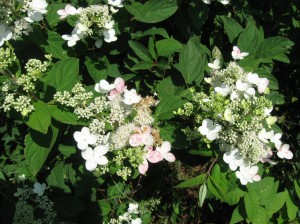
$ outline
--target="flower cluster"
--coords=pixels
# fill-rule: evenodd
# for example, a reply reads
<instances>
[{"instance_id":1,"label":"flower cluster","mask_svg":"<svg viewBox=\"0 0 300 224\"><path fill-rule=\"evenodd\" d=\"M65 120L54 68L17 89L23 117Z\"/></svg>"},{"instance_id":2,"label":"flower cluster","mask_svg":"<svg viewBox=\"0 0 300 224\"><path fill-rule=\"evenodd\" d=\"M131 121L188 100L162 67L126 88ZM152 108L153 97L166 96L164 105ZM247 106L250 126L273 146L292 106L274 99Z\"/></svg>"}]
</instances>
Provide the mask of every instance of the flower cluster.
<instances>
[{"instance_id":1,"label":"flower cluster","mask_svg":"<svg viewBox=\"0 0 300 224\"><path fill-rule=\"evenodd\" d=\"M87 37L91 37L96 40L95 45L96 47L100 48L102 44L102 37L104 37L104 41L109 43L117 40L117 37L115 36L116 32L114 28L114 21L112 17L112 14L118 11L117 8L123 7L121 0L109 0L108 3L111 7L107 5L91 5L85 8L80 8L76 9L73 5L67 4L64 9L61 9L56 12L60 15L60 19L64 19L69 16L73 16L77 18L77 21L73 30L70 34L62 35L62 38L67 41L67 45L70 47L75 46L78 41Z\"/></svg>"},{"instance_id":2,"label":"flower cluster","mask_svg":"<svg viewBox=\"0 0 300 224\"><path fill-rule=\"evenodd\" d=\"M210 85L210 90L208 94L201 92L194 93L192 101L186 104L179 114L189 117L194 116L194 120L197 125L197 130L204 139L207 144L216 141L220 150L225 152L222 157L232 171L236 171L236 175L244 186L249 182L258 181L262 178L258 175L258 168L257 163L266 161L275 164L270 158L273 154L272 148L275 148L279 158L291 159L293 155L289 148L289 144L283 144L281 140L282 134L272 130L277 119L270 115L273 108L273 103L264 96L269 92L268 86L269 82L268 78L260 77L257 73L246 72L235 62L230 62L227 68L221 70L220 61L216 59L213 63L209 63L209 67L213 69L210 77L204 80ZM235 45L232 52L233 60L241 60L249 54L246 52L242 52ZM191 134L186 129L185 132Z\"/></svg>"},{"instance_id":3,"label":"flower cluster","mask_svg":"<svg viewBox=\"0 0 300 224\"><path fill-rule=\"evenodd\" d=\"M223 4L224 5L230 4L228 3L231 1L227 0L216 0L219 2ZM201 0L206 4L211 4L212 1L215 1L213 0Z\"/></svg>"},{"instance_id":4,"label":"flower cluster","mask_svg":"<svg viewBox=\"0 0 300 224\"><path fill-rule=\"evenodd\" d=\"M158 163L164 159L170 162L176 161L174 155L170 153L171 147L170 142L164 142L160 137L158 130L153 127L154 120L152 117L152 107L157 104L156 100L150 96L143 98L138 94L135 89L128 89L123 78L116 78L112 84L103 79L95 85L94 89L98 94L86 91L81 84L76 84L71 92L57 92L54 96L54 100L66 109L73 109L74 113L80 118L88 122L89 126L81 128L81 131L75 131L74 138L85 162L85 166L87 170L100 174L113 170L119 176L125 180L133 174L133 169L137 169L141 174L145 174L149 166L148 162L153 163Z\"/></svg>"},{"instance_id":5,"label":"flower cluster","mask_svg":"<svg viewBox=\"0 0 300 224\"><path fill-rule=\"evenodd\" d=\"M56 223L57 216L55 211L53 209L53 203L48 197L43 194L46 188L46 184L41 184L37 182L34 184L34 188L29 188L26 184L22 188L18 188L16 194L15 192L15 197L18 197L18 201L15 206L16 210L14 216L13 224L38 224L47 223L52 224Z\"/></svg>"},{"instance_id":6,"label":"flower cluster","mask_svg":"<svg viewBox=\"0 0 300 224\"><path fill-rule=\"evenodd\" d=\"M5 61L5 69L1 71L7 79L3 83L2 87L1 102L3 98L2 106L1 104L0 109L3 108L4 111L7 112L13 109L25 116L35 110L32 104L32 99L35 98L36 91L36 87L38 79L42 77L47 70L51 62L51 55L44 56L49 60L43 62L39 60L35 59L31 59L26 63L25 68L26 72L23 74L12 74L8 67L16 60L15 56L11 50L10 54L5 55L10 55L10 59L0 59Z\"/></svg>"},{"instance_id":7,"label":"flower cluster","mask_svg":"<svg viewBox=\"0 0 300 224\"><path fill-rule=\"evenodd\" d=\"M136 224L140 224L142 223L142 219L138 216L142 213L141 212L139 209L139 204L135 203L130 203L128 208L126 212L118 217L118 219L114 219L114 218L110 220L107 224L120 224L125 223Z\"/></svg>"},{"instance_id":8,"label":"flower cluster","mask_svg":"<svg viewBox=\"0 0 300 224\"><path fill-rule=\"evenodd\" d=\"M0 46L2 46L4 42L10 40L11 38L16 39L23 35L27 35L33 30L31 25L32 23L41 21L44 17L47 12L47 8L48 4L45 0L27 0L19 1L21 0L15 1L6 0L0 2Z\"/></svg>"}]
</instances>

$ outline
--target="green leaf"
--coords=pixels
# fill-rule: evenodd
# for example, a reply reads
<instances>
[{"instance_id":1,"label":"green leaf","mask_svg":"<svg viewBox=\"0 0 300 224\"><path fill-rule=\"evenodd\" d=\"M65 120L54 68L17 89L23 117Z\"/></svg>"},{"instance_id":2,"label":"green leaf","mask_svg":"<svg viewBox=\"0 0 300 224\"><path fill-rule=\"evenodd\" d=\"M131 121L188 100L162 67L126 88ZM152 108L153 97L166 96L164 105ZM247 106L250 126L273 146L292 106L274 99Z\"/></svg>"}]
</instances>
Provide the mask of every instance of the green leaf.
<instances>
[{"instance_id":1,"label":"green leaf","mask_svg":"<svg viewBox=\"0 0 300 224\"><path fill-rule=\"evenodd\" d=\"M74 56L75 54L73 50L66 45L66 41L57 33L53 31L48 31L47 33L48 37L47 39L47 43L42 45L42 46L45 50L45 52L52 55L52 57L60 59L65 59L71 56Z\"/></svg>"},{"instance_id":2,"label":"green leaf","mask_svg":"<svg viewBox=\"0 0 300 224\"><path fill-rule=\"evenodd\" d=\"M149 29L142 33L141 37L147 36L150 35L152 36L159 35L167 39L169 39L169 36L167 32L164 28L159 28L153 27Z\"/></svg>"},{"instance_id":3,"label":"green leaf","mask_svg":"<svg viewBox=\"0 0 300 224\"><path fill-rule=\"evenodd\" d=\"M245 211L244 204L241 202L234 210L231 217L230 224L233 224L238 223L244 220L245 220L246 216Z\"/></svg>"},{"instance_id":4,"label":"green leaf","mask_svg":"<svg viewBox=\"0 0 300 224\"><path fill-rule=\"evenodd\" d=\"M25 120L25 123L30 127L35 130L43 133L46 134L51 123L51 110L49 109L47 104L42 101L38 101L34 103L33 104L34 108L35 108L34 112L31 113L28 120Z\"/></svg>"},{"instance_id":5,"label":"green leaf","mask_svg":"<svg viewBox=\"0 0 300 224\"><path fill-rule=\"evenodd\" d=\"M228 37L230 42L233 43L233 42L243 30L243 29L239 23L233 19L229 17L225 16L220 16L220 17L223 22L225 31Z\"/></svg>"},{"instance_id":6,"label":"green leaf","mask_svg":"<svg viewBox=\"0 0 300 224\"><path fill-rule=\"evenodd\" d=\"M206 174L202 174L200 175L195 177L187 180L185 180L176 186L178 188L187 188L196 186L200 185L204 183L206 178Z\"/></svg>"},{"instance_id":7,"label":"green leaf","mask_svg":"<svg viewBox=\"0 0 300 224\"><path fill-rule=\"evenodd\" d=\"M212 170L208 180L207 185L209 190L214 196L222 201L226 201L226 196L228 181L225 174L221 172L220 167L218 164L215 164Z\"/></svg>"},{"instance_id":8,"label":"green leaf","mask_svg":"<svg viewBox=\"0 0 300 224\"><path fill-rule=\"evenodd\" d=\"M258 44L263 40L260 39L260 35L259 32L254 23L249 23L247 27L241 32L239 36L237 45L241 50L243 52L248 52L251 54L255 54L257 49Z\"/></svg>"},{"instance_id":9,"label":"green leaf","mask_svg":"<svg viewBox=\"0 0 300 224\"><path fill-rule=\"evenodd\" d=\"M78 116L72 112L65 111L60 109L55 105L54 105L49 106L49 107L51 111L53 118L58 121L65 124L78 125L86 125L87 123L78 119Z\"/></svg>"},{"instance_id":10,"label":"green leaf","mask_svg":"<svg viewBox=\"0 0 300 224\"><path fill-rule=\"evenodd\" d=\"M162 39L164 40L157 41L156 44L157 52L159 56L165 56L165 57L169 56L175 52L179 52L182 48L182 44L178 41L174 39Z\"/></svg>"},{"instance_id":11,"label":"green leaf","mask_svg":"<svg viewBox=\"0 0 300 224\"><path fill-rule=\"evenodd\" d=\"M126 10L131 14L134 15L135 19L141 22L148 23L156 23L164 20L171 16L176 12L178 8L177 3L175 0L149 0L144 4L142 4L138 2L134 2L130 5L125 5Z\"/></svg>"},{"instance_id":12,"label":"green leaf","mask_svg":"<svg viewBox=\"0 0 300 224\"><path fill-rule=\"evenodd\" d=\"M259 203L259 199L257 194L256 193L256 192L251 191L247 193L244 196L245 207L247 216L250 220L254 220L256 218L258 209L260 208Z\"/></svg>"},{"instance_id":13,"label":"green leaf","mask_svg":"<svg viewBox=\"0 0 300 224\"><path fill-rule=\"evenodd\" d=\"M55 91L70 91L74 86L78 79L79 69L79 59L75 58L67 58L62 60L61 60L56 63L55 64L52 69L47 75L44 79L45 84L52 86L57 90Z\"/></svg>"},{"instance_id":14,"label":"green leaf","mask_svg":"<svg viewBox=\"0 0 300 224\"><path fill-rule=\"evenodd\" d=\"M182 86L177 86L174 84L171 76L168 77L160 81L156 88L159 94L158 95L160 99L169 98L172 96L177 95L179 95L183 90L184 92L184 87Z\"/></svg>"},{"instance_id":15,"label":"green leaf","mask_svg":"<svg viewBox=\"0 0 300 224\"><path fill-rule=\"evenodd\" d=\"M125 197L123 191L124 193L125 185L122 183L120 182L116 184L108 187L107 190L107 195L109 198L110 199L117 198L121 198Z\"/></svg>"},{"instance_id":16,"label":"green leaf","mask_svg":"<svg viewBox=\"0 0 300 224\"><path fill-rule=\"evenodd\" d=\"M290 221L294 220L297 216L297 214L299 210L295 203L292 201L294 200L289 193L287 193L286 204L288 217Z\"/></svg>"},{"instance_id":17,"label":"green leaf","mask_svg":"<svg viewBox=\"0 0 300 224\"><path fill-rule=\"evenodd\" d=\"M71 193L71 191L69 187L65 184L64 177L64 169L63 162L59 162L51 171L50 175L48 176L46 180L48 185L49 186L51 187L60 189L67 193Z\"/></svg>"},{"instance_id":18,"label":"green leaf","mask_svg":"<svg viewBox=\"0 0 300 224\"><path fill-rule=\"evenodd\" d=\"M48 23L50 26L51 27L55 27L60 20L59 17L60 17L57 12L60 9L64 9L65 5L66 4L55 3L53 3L48 5L47 10L46 19Z\"/></svg>"},{"instance_id":19,"label":"green leaf","mask_svg":"<svg viewBox=\"0 0 300 224\"><path fill-rule=\"evenodd\" d=\"M268 197L272 197L273 190L275 187L275 194L277 190L276 187L276 186L274 183L274 178L272 177L266 177L261 180L262 181L251 183L253 184L247 184L247 186L246 186L249 192L255 192L258 196L259 200L263 201L267 199Z\"/></svg>"},{"instance_id":20,"label":"green leaf","mask_svg":"<svg viewBox=\"0 0 300 224\"><path fill-rule=\"evenodd\" d=\"M29 167L33 175L37 174L44 164L56 140L58 133L59 130L53 125L51 125L48 130L48 134L43 134L39 132L32 130L30 130L29 134L26 136L25 141L25 161Z\"/></svg>"},{"instance_id":21,"label":"green leaf","mask_svg":"<svg viewBox=\"0 0 300 224\"><path fill-rule=\"evenodd\" d=\"M266 59L268 58L276 60L278 56L283 54L284 53L285 53L295 44L287 38L281 37L275 36L277 37L271 37L264 40L260 43L256 56L258 58Z\"/></svg>"},{"instance_id":22,"label":"green leaf","mask_svg":"<svg viewBox=\"0 0 300 224\"><path fill-rule=\"evenodd\" d=\"M180 97L178 96L173 96L173 97L162 99L157 106L155 112L155 119L160 120L165 120L170 119L175 116L174 115L173 111L175 111L183 105L185 101Z\"/></svg>"},{"instance_id":23,"label":"green leaf","mask_svg":"<svg viewBox=\"0 0 300 224\"><path fill-rule=\"evenodd\" d=\"M95 57L90 57L86 56L85 59L84 63L89 74L95 82L99 82L102 79L106 79L108 74L107 73L105 69L107 68L106 58L104 57L100 59Z\"/></svg>"},{"instance_id":24,"label":"green leaf","mask_svg":"<svg viewBox=\"0 0 300 224\"><path fill-rule=\"evenodd\" d=\"M186 45L183 48L180 53L179 58L179 64L177 64L177 67L182 74L184 79L187 84L191 84L194 82L198 85L202 80L204 76L204 69L207 65L207 61L205 56L203 52L201 52L201 49L197 44L194 39L190 39Z\"/></svg>"},{"instance_id":25,"label":"green leaf","mask_svg":"<svg viewBox=\"0 0 300 224\"><path fill-rule=\"evenodd\" d=\"M131 40L127 43L129 43L129 45L137 56L142 60L144 61L151 62L153 61L153 59L147 48L146 48L141 44L137 42Z\"/></svg>"},{"instance_id":26,"label":"green leaf","mask_svg":"<svg viewBox=\"0 0 300 224\"><path fill-rule=\"evenodd\" d=\"M288 191L284 191L276 194L269 198L264 201L263 201L262 205L264 205L266 210L267 218L271 218L273 215L275 213L281 209L284 205L286 201Z\"/></svg>"},{"instance_id":27,"label":"green leaf","mask_svg":"<svg viewBox=\"0 0 300 224\"><path fill-rule=\"evenodd\" d=\"M299 199L300 199L300 188L298 183L297 180L294 180L294 185L296 193Z\"/></svg>"},{"instance_id":28,"label":"green leaf","mask_svg":"<svg viewBox=\"0 0 300 224\"><path fill-rule=\"evenodd\" d=\"M154 59L157 60L157 51L155 47L155 42L156 42L154 38L151 36L150 35L148 42L148 46L149 52Z\"/></svg>"},{"instance_id":29,"label":"green leaf","mask_svg":"<svg viewBox=\"0 0 300 224\"><path fill-rule=\"evenodd\" d=\"M76 152L76 147L74 146L69 146L60 144L58 148L58 149L64 156L69 157L73 154L77 153Z\"/></svg>"},{"instance_id":30,"label":"green leaf","mask_svg":"<svg viewBox=\"0 0 300 224\"><path fill-rule=\"evenodd\" d=\"M202 185L201 186L199 190L199 203L200 207L202 207L205 199L206 197L207 191L207 187L205 183Z\"/></svg>"},{"instance_id":31,"label":"green leaf","mask_svg":"<svg viewBox=\"0 0 300 224\"><path fill-rule=\"evenodd\" d=\"M143 61L142 62L135 64L132 68L133 71L138 70L146 70L151 69L154 65L154 63L153 62Z\"/></svg>"},{"instance_id":32,"label":"green leaf","mask_svg":"<svg viewBox=\"0 0 300 224\"><path fill-rule=\"evenodd\" d=\"M110 212L112 208L111 207L109 203L104 199L97 201L99 207L101 211L100 215L103 216L108 215Z\"/></svg>"},{"instance_id":33,"label":"green leaf","mask_svg":"<svg viewBox=\"0 0 300 224\"><path fill-rule=\"evenodd\" d=\"M276 91L271 91L269 94L265 95L265 97L273 102L273 104L277 105L281 105L285 103L284 95L283 95Z\"/></svg>"}]
</instances>

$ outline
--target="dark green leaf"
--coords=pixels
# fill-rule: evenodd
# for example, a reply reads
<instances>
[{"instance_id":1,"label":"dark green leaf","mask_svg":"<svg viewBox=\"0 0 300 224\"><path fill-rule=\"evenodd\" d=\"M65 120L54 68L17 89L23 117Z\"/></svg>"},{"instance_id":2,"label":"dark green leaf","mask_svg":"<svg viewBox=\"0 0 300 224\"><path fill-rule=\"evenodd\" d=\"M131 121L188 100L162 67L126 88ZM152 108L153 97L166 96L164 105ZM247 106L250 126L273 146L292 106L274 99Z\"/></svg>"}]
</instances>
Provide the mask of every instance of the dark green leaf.
<instances>
[{"instance_id":1,"label":"dark green leaf","mask_svg":"<svg viewBox=\"0 0 300 224\"><path fill-rule=\"evenodd\" d=\"M69 193L71 192L70 188L65 184L64 177L64 169L63 162L59 162L51 171L50 175L46 179L48 186L55 188L53 189L57 188L64 191L64 192Z\"/></svg>"},{"instance_id":2,"label":"dark green leaf","mask_svg":"<svg viewBox=\"0 0 300 224\"><path fill-rule=\"evenodd\" d=\"M166 56L166 57L171 55L171 54L175 52L179 52L182 48L182 44L178 41L174 39L162 39L164 40L157 41L156 44L157 52L159 56Z\"/></svg>"},{"instance_id":3,"label":"dark green leaf","mask_svg":"<svg viewBox=\"0 0 300 224\"><path fill-rule=\"evenodd\" d=\"M141 44L137 42L130 40L129 43L129 45L137 56L142 60L149 62L152 62L153 60L153 59L149 52L147 48L146 48Z\"/></svg>"},{"instance_id":4,"label":"dark green leaf","mask_svg":"<svg viewBox=\"0 0 300 224\"><path fill-rule=\"evenodd\" d=\"M174 117L174 113L173 112L175 111L182 106L183 106L184 102L181 97L175 96L174 97L166 98L161 100L157 106L155 112L155 118L159 120L165 120Z\"/></svg>"},{"instance_id":5,"label":"dark green leaf","mask_svg":"<svg viewBox=\"0 0 300 224\"><path fill-rule=\"evenodd\" d=\"M185 180L176 186L178 188L187 188L197 186L204 183L204 182L206 178L206 174L202 174L198 176L187 180Z\"/></svg>"},{"instance_id":6,"label":"dark green leaf","mask_svg":"<svg viewBox=\"0 0 300 224\"><path fill-rule=\"evenodd\" d=\"M233 42L243 30L243 29L239 23L233 19L229 17L225 16L222 16L220 17L224 24L224 28L226 33L228 37L230 42L233 43Z\"/></svg>"}]
</instances>

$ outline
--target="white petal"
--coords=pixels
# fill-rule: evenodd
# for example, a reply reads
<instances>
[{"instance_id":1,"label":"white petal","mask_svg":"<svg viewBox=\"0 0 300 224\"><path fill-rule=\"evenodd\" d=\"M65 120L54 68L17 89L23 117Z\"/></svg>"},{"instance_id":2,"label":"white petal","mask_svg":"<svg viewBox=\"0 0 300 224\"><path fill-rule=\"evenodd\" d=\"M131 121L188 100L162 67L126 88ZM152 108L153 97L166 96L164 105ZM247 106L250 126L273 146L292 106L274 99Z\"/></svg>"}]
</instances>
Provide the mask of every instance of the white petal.
<instances>
[{"instance_id":1,"label":"white petal","mask_svg":"<svg viewBox=\"0 0 300 224\"><path fill-rule=\"evenodd\" d=\"M90 160L94 158L94 152L92 148L88 147L86 149L81 152L81 157L82 155L83 159L88 160Z\"/></svg>"},{"instance_id":2,"label":"white petal","mask_svg":"<svg viewBox=\"0 0 300 224\"><path fill-rule=\"evenodd\" d=\"M97 156L101 156L105 155L108 151L108 145L99 145L95 147L94 150L94 154Z\"/></svg>"},{"instance_id":3,"label":"white petal","mask_svg":"<svg viewBox=\"0 0 300 224\"><path fill-rule=\"evenodd\" d=\"M95 157L95 162L96 160L97 164L102 165L107 165L108 164L108 160L105 156L101 156L99 157Z\"/></svg>"},{"instance_id":4,"label":"white petal","mask_svg":"<svg viewBox=\"0 0 300 224\"><path fill-rule=\"evenodd\" d=\"M97 166L97 162L93 159L91 160L87 160L85 164L86 169L90 171L94 171L95 170Z\"/></svg>"},{"instance_id":5,"label":"white petal","mask_svg":"<svg viewBox=\"0 0 300 224\"><path fill-rule=\"evenodd\" d=\"M169 162L174 162L176 160L175 156L171 153L166 153L164 156L165 159Z\"/></svg>"}]
</instances>

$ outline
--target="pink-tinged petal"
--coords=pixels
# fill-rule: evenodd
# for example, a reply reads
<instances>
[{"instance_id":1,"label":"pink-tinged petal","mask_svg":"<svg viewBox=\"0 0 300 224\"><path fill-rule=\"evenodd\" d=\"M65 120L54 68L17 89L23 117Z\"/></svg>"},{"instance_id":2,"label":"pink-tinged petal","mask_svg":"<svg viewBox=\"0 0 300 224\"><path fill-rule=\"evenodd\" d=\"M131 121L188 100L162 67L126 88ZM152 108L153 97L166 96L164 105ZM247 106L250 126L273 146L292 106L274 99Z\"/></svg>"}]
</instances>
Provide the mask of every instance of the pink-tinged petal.
<instances>
[{"instance_id":1,"label":"pink-tinged petal","mask_svg":"<svg viewBox=\"0 0 300 224\"><path fill-rule=\"evenodd\" d=\"M139 146L143 144L143 139L141 134L135 134L131 136L129 140L129 141L130 146L137 147L135 146Z\"/></svg>"},{"instance_id":2,"label":"pink-tinged petal","mask_svg":"<svg viewBox=\"0 0 300 224\"><path fill-rule=\"evenodd\" d=\"M119 93L123 93L126 88L125 83L125 81L121 78L116 78L114 83L115 87L115 88Z\"/></svg>"},{"instance_id":3,"label":"pink-tinged petal","mask_svg":"<svg viewBox=\"0 0 300 224\"><path fill-rule=\"evenodd\" d=\"M256 174L256 175L253 176L253 180L256 181L260 181L261 179L261 177L260 176Z\"/></svg>"},{"instance_id":4,"label":"pink-tinged petal","mask_svg":"<svg viewBox=\"0 0 300 224\"><path fill-rule=\"evenodd\" d=\"M143 163L138 166L138 169L141 174L145 174L148 169L149 165L147 160L145 158L143 162Z\"/></svg>"},{"instance_id":5,"label":"pink-tinged petal","mask_svg":"<svg viewBox=\"0 0 300 224\"><path fill-rule=\"evenodd\" d=\"M94 171L96 169L97 165L96 161L93 159L91 160L87 160L85 164L87 170L92 171Z\"/></svg>"},{"instance_id":6,"label":"pink-tinged petal","mask_svg":"<svg viewBox=\"0 0 300 224\"><path fill-rule=\"evenodd\" d=\"M254 166L250 168L249 173L253 175L256 175L259 169L258 166Z\"/></svg>"},{"instance_id":7,"label":"pink-tinged petal","mask_svg":"<svg viewBox=\"0 0 300 224\"><path fill-rule=\"evenodd\" d=\"M160 152L156 151L150 151L152 152L148 152L146 156L146 158L147 158L149 162L154 163L160 162L163 158L162 154Z\"/></svg>"},{"instance_id":8,"label":"pink-tinged petal","mask_svg":"<svg viewBox=\"0 0 300 224\"><path fill-rule=\"evenodd\" d=\"M90 160L94 158L94 152L92 148L88 147L86 149L81 152L81 157L82 155L83 159L88 160Z\"/></svg>"},{"instance_id":9,"label":"pink-tinged petal","mask_svg":"<svg viewBox=\"0 0 300 224\"><path fill-rule=\"evenodd\" d=\"M145 134L142 134L142 141L144 145L152 146L154 143L154 138L151 134L147 133L143 133Z\"/></svg>"},{"instance_id":10,"label":"pink-tinged petal","mask_svg":"<svg viewBox=\"0 0 300 224\"><path fill-rule=\"evenodd\" d=\"M95 157L95 162L96 160L97 164L102 165L107 165L108 164L108 160L105 156L101 156L99 157Z\"/></svg>"},{"instance_id":11,"label":"pink-tinged petal","mask_svg":"<svg viewBox=\"0 0 300 224\"><path fill-rule=\"evenodd\" d=\"M147 146L147 144L144 148L144 150L145 150L149 152L153 151L153 146L151 145Z\"/></svg>"},{"instance_id":12,"label":"pink-tinged petal","mask_svg":"<svg viewBox=\"0 0 300 224\"><path fill-rule=\"evenodd\" d=\"M169 162L173 162L177 159L175 157L172 153L169 153L165 154L164 158Z\"/></svg>"},{"instance_id":13,"label":"pink-tinged petal","mask_svg":"<svg viewBox=\"0 0 300 224\"><path fill-rule=\"evenodd\" d=\"M68 15L75 15L77 12L76 8L73 6L69 4L68 3L65 7L65 10Z\"/></svg>"},{"instance_id":14,"label":"pink-tinged petal","mask_svg":"<svg viewBox=\"0 0 300 224\"><path fill-rule=\"evenodd\" d=\"M63 19L67 17L68 15L64 9L61 9L57 11L57 14L60 15L60 19Z\"/></svg>"}]
</instances>

